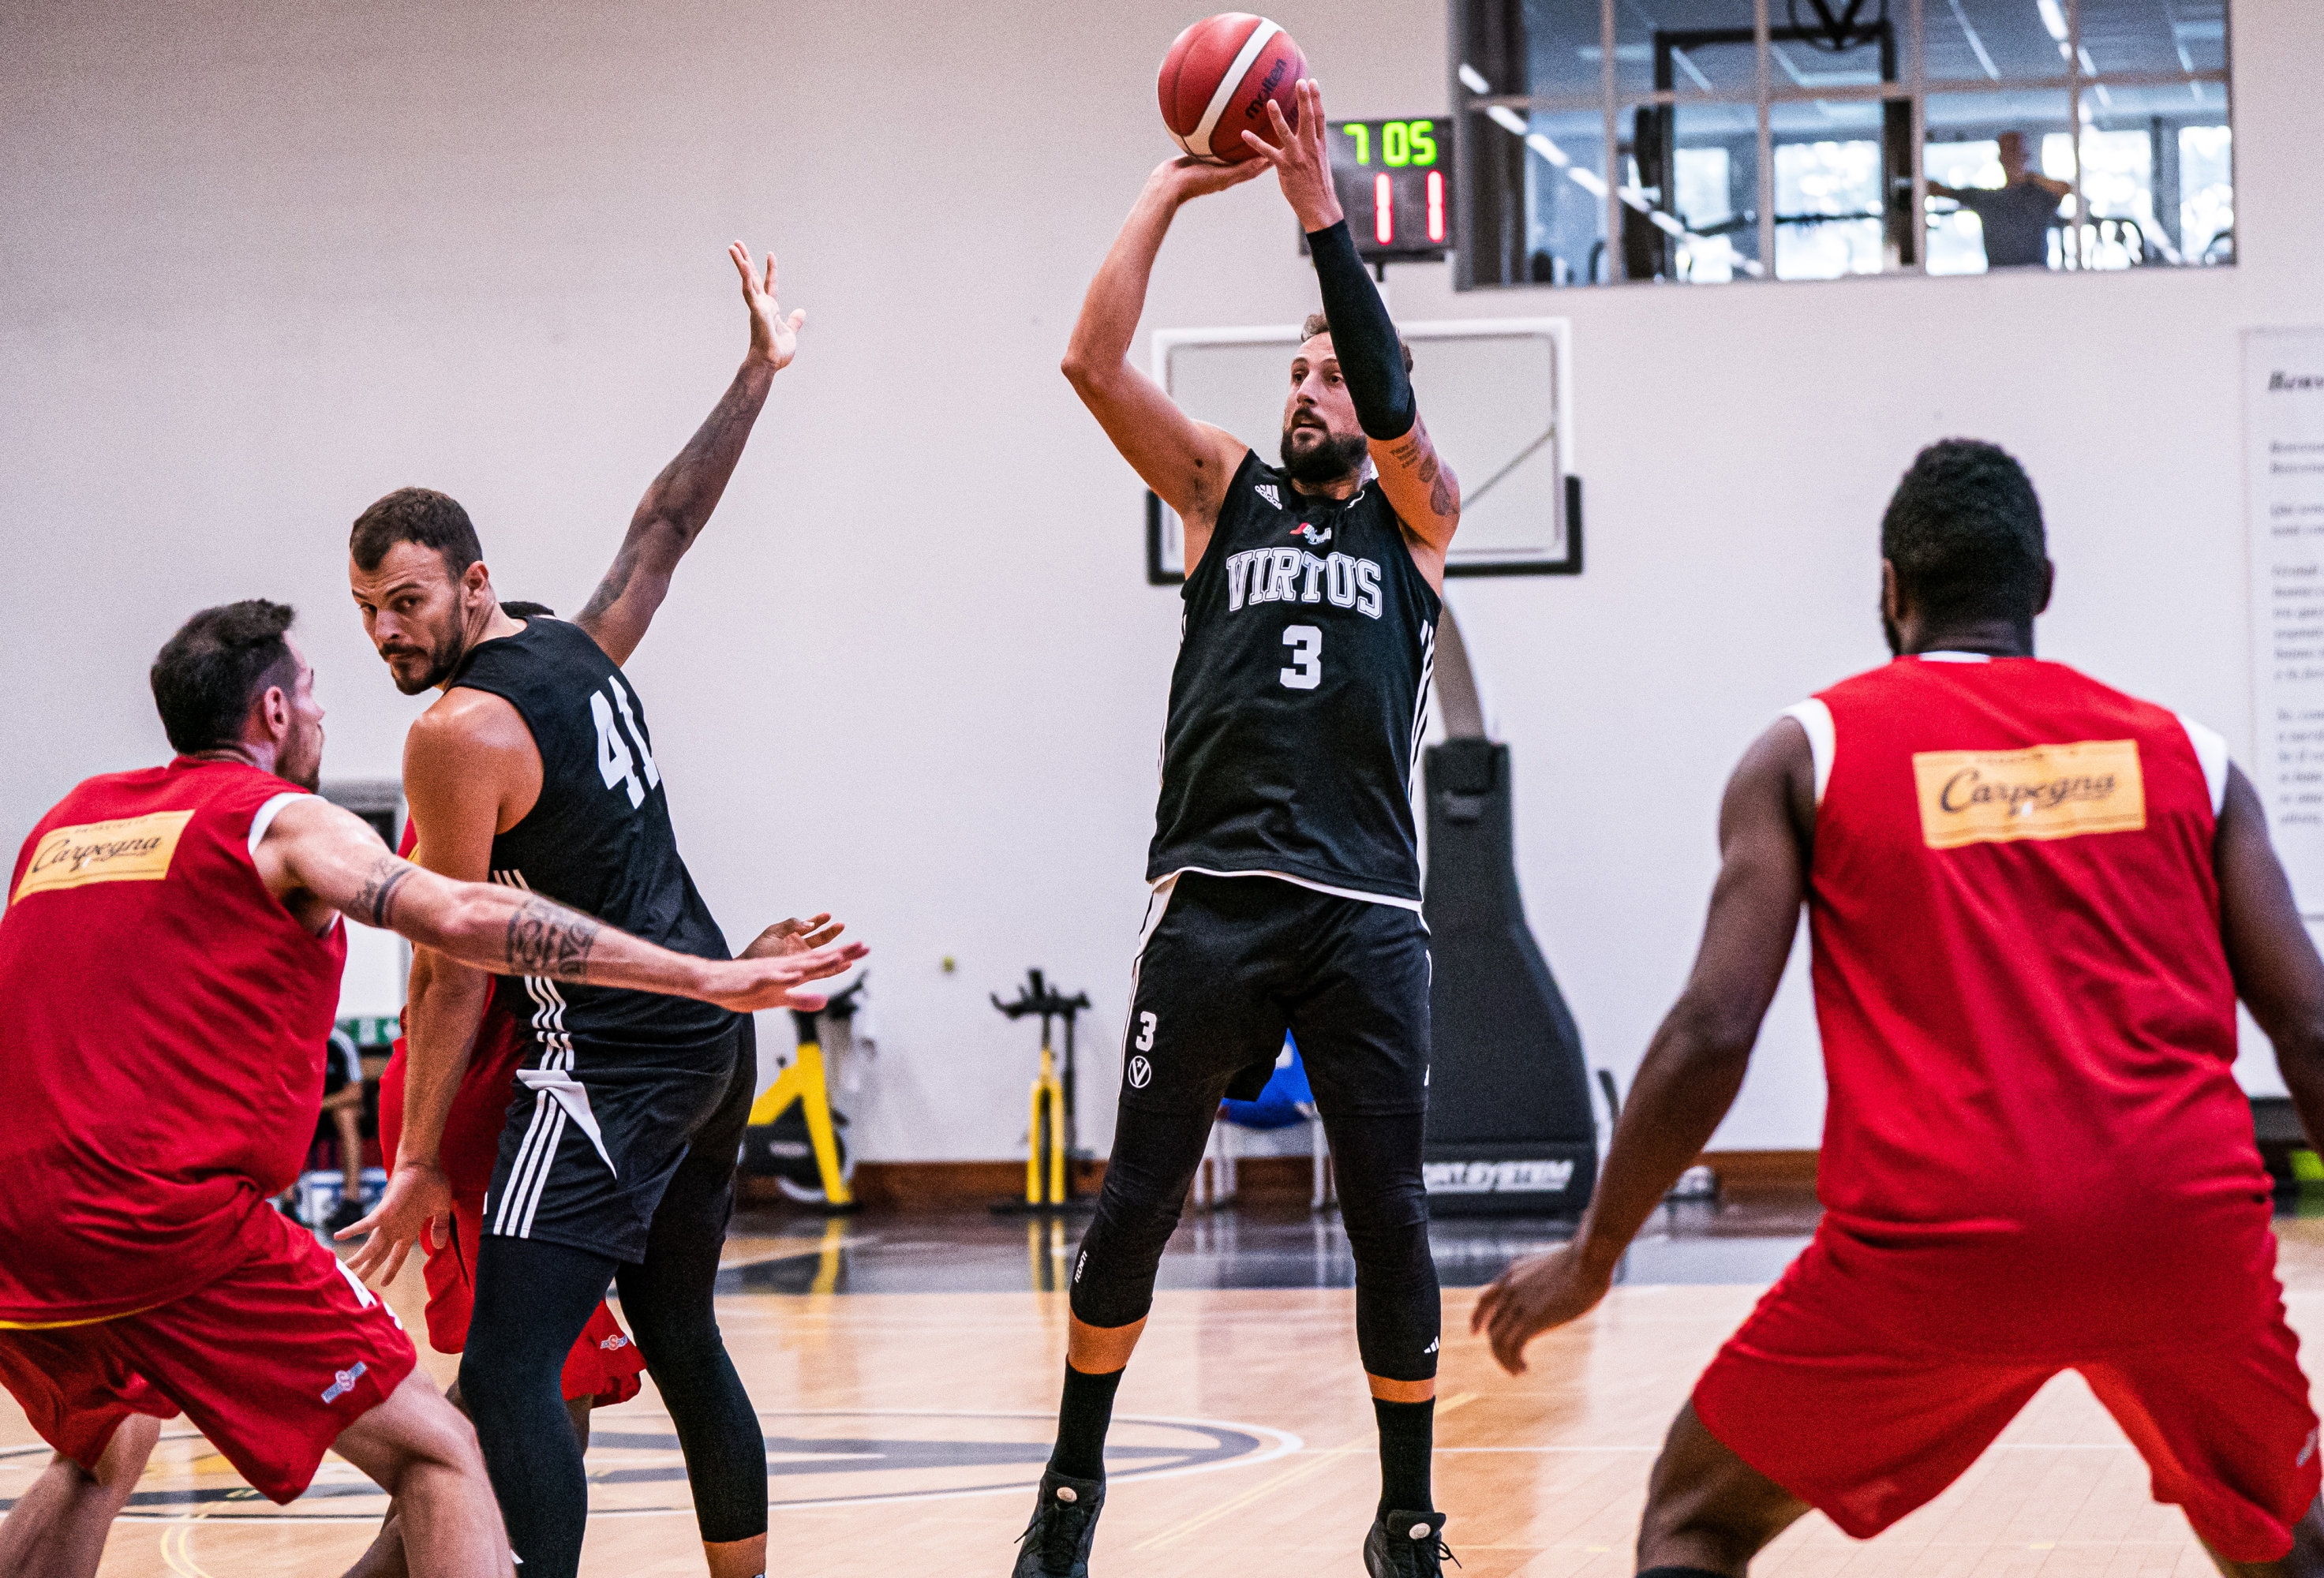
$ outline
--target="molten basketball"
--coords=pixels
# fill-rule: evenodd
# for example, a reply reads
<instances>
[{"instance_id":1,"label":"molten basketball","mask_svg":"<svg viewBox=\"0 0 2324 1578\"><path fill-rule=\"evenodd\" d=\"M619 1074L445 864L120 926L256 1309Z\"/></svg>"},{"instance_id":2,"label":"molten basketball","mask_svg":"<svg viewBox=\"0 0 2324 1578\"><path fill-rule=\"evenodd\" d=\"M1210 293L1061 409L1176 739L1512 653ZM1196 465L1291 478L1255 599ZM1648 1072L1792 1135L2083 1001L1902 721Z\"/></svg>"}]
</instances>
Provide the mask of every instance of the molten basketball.
<instances>
[{"instance_id":1,"label":"molten basketball","mask_svg":"<svg viewBox=\"0 0 2324 1578\"><path fill-rule=\"evenodd\" d=\"M1162 117L1173 139L1186 153L1210 163L1234 164L1257 156L1240 136L1246 129L1273 140L1264 104L1272 98L1295 127L1298 117L1294 86L1305 73L1304 55L1288 33L1274 22L1249 14L1227 12L1194 23L1179 35L1162 61L1157 84Z\"/></svg>"}]
</instances>

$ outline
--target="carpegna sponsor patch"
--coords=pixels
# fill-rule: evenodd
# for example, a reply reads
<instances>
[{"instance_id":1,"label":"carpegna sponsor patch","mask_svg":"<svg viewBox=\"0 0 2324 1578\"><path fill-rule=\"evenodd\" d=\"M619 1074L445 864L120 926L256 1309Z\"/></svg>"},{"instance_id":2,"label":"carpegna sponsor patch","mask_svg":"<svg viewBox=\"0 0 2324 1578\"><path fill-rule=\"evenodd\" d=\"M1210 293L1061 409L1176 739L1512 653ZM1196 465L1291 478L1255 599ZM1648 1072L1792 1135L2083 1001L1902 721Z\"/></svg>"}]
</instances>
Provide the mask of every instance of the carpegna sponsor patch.
<instances>
[{"instance_id":1,"label":"carpegna sponsor patch","mask_svg":"<svg viewBox=\"0 0 2324 1578\"><path fill-rule=\"evenodd\" d=\"M20 901L31 893L111 881L162 880L168 874L178 842L195 812L189 809L55 828L41 838L12 900Z\"/></svg>"},{"instance_id":2,"label":"carpegna sponsor patch","mask_svg":"<svg viewBox=\"0 0 2324 1578\"><path fill-rule=\"evenodd\" d=\"M2146 826L2143 773L2136 741L2118 740L2052 744L2015 751L1916 752L1913 758L1924 843L1932 849L1948 849L1975 843L2068 838L2091 834L2139 830Z\"/></svg>"}]
</instances>

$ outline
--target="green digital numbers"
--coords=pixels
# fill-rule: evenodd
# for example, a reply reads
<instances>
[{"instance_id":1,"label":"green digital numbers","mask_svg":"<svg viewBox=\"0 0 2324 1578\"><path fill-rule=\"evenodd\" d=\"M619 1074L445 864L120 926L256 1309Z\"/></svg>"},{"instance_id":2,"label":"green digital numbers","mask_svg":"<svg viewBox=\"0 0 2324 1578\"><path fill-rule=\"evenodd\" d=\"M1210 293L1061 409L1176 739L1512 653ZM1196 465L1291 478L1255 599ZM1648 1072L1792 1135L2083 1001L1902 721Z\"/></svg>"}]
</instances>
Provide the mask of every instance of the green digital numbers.
<instances>
[{"instance_id":1,"label":"green digital numbers","mask_svg":"<svg viewBox=\"0 0 2324 1578\"><path fill-rule=\"evenodd\" d=\"M1380 162L1390 168L1425 167L1435 164L1439 154L1432 119L1379 122ZM1354 141L1354 161L1360 167L1371 164L1371 123L1343 123L1340 129Z\"/></svg>"}]
</instances>

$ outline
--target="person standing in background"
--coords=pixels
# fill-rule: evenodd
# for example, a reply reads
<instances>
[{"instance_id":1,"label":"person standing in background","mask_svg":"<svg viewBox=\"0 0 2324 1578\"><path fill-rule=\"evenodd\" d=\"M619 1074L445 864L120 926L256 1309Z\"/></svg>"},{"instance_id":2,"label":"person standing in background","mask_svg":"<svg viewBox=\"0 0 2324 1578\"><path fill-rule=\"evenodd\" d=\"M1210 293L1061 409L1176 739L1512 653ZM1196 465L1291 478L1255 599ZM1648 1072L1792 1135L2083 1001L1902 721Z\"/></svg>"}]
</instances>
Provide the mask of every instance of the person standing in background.
<instances>
[{"instance_id":1,"label":"person standing in background","mask_svg":"<svg viewBox=\"0 0 2324 1578\"><path fill-rule=\"evenodd\" d=\"M2022 132L2009 131L1997 138L1997 156L2005 175L2002 187L1957 188L1931 180L1927 188L1930 196L1950 199L1979 217L1988 269L2048 266L2047 230L2071 187L2034 170L2029 163L2026 137Z\"/></svg>"}]
</instances>

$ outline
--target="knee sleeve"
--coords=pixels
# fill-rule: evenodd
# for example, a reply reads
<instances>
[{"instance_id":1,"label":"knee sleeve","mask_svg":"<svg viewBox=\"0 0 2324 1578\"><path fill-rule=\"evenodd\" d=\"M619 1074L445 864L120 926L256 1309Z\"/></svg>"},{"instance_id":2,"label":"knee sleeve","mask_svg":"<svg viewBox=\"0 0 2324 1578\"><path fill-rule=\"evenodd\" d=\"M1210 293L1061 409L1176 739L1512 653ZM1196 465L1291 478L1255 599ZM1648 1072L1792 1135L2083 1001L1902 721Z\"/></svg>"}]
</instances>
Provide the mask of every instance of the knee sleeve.
<instances>
[{"instance_id":1,"label":"knee sleeve","mask_svg":"<svg viewBox=\"0 0 2324 1578\"><path fill-rule=\"evenodd\" d=\"M1179 1220L1184 1200L1208 1140L1211 1114L1160 1114L1123 1110L1096 1212L1074 1260L1068 1295L1073 1314L1086 1324L1107 1329L1133 1324L1149 1313L1159 1259Z\"/></svg>"},{"instance_id":2,"label":"knee sleeve","mask_svg":"<svg viewBox=\"0 0 2324 1578\"><path fill-rule=\"evenodd\" d=\"M1422 1114L1359 1117L1336 1122L1331 1136L1342 1199L1342 1214L1357 1268L1357 1328L1360 1352L1367 1373L1395 1380L1423 1380L1436 1375L1441 1335L1441 1296L1427 1235L1428 1209L1421 1166Z\"/></svg>"}]
</instances>

